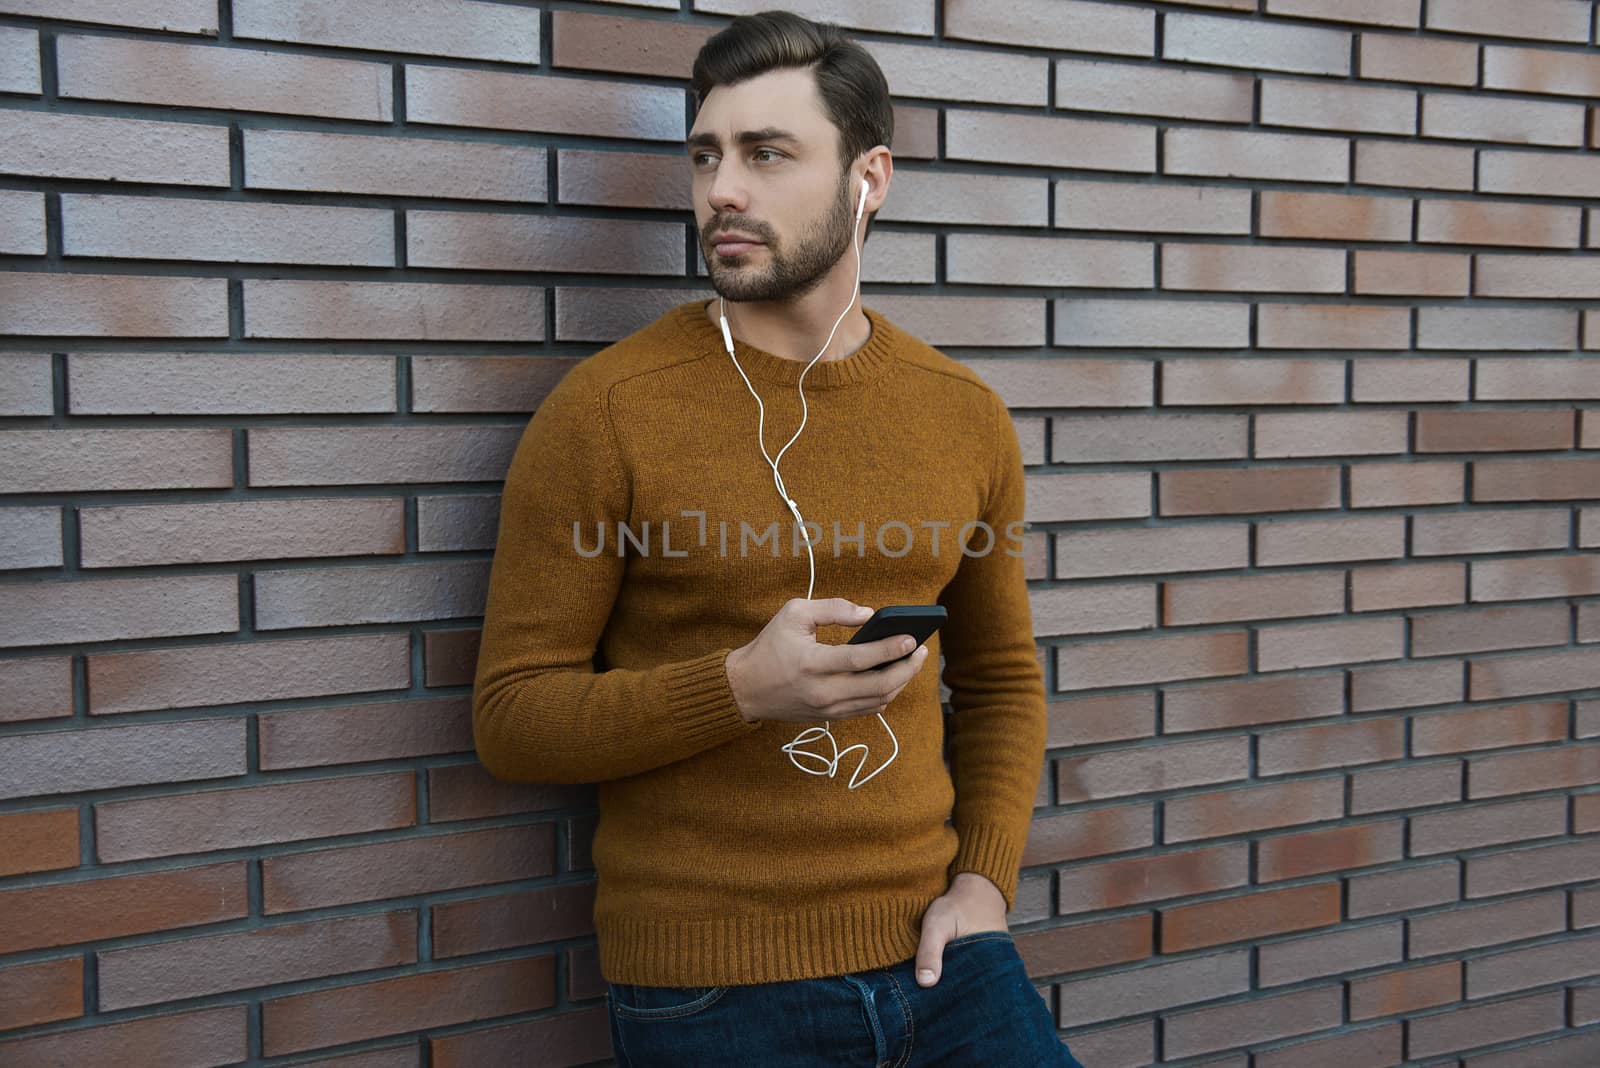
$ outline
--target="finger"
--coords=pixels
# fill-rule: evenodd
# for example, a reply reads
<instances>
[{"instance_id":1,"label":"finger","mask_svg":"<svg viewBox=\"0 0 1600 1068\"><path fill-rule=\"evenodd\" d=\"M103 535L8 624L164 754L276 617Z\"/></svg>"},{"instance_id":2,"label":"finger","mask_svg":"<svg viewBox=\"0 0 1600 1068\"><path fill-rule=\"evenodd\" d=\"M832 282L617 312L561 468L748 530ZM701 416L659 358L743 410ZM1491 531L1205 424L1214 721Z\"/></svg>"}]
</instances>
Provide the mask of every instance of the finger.
<instances>
[{"instance_id":1,"label":"finger","mask_svg":"<svg viewBox=\"0 0 1600 1068\"><path fill-rule=\"evenodd\" d=\"M832 661L824 660L824 665L833 664L831 670L842 672L863 672L886 666L903 657L916 647L915 639L905 635L895 635L874 641L857 644L844 644L828 647Z\"/></svg>"},{"instance_id":2,"label":"finger","mask_svg":"<svg viewBox=\"0 0 1600 1068\"><path fill-rule=\"evenodd\" d=\"M855 603L845 598L826 598L810 601L795 599L793 610L809 631L814 632L817 627L827 625L860 625L872 616L872 609Z\"/></svg>"},{"instance_id":3,"label":"finger","mask_svg":"<svg viewBox=\"0 0 1600 1068\"><path fill-rule=\"evenodd\" d=\"M925 914L919 947L916 958L916 978L919 986L930 987L937 983L942 973L942 956L945 944L955 936L954 920Z\"/></svg>"}]
</instances>

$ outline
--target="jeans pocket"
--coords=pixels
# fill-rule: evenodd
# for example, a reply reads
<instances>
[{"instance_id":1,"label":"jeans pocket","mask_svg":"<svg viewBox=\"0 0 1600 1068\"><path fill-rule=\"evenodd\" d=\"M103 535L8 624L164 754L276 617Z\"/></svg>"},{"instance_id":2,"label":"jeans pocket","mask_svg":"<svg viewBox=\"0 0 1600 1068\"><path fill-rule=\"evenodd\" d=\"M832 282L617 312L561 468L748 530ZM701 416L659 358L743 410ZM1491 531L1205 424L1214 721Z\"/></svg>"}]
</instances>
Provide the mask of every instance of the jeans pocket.
<instances>
[{"instance_id":1,"label":"jeans pocket","mask_svg":"<svg viewBox=\"0 0 1600 1068\"><path fill-rule=\"evenodd\" d=\"M722 999L728 990L729 986L668 987L627 984L608 984L612 1008L618 1017L636 1020L659 1020L680 1019L704 1012Z\"/></svg>"},{"instance_id":2,"label":"jeans pocket","mask_svg":"<svg viewBox=\"0 0 1600 1068\"><path fill-rule=\"evenodd\" d=\"M954 939L947 943L945 947L947 949L984 941L1014 941L1013 935L1007 930L974 932Z\"/></svg>"}]
</instances>

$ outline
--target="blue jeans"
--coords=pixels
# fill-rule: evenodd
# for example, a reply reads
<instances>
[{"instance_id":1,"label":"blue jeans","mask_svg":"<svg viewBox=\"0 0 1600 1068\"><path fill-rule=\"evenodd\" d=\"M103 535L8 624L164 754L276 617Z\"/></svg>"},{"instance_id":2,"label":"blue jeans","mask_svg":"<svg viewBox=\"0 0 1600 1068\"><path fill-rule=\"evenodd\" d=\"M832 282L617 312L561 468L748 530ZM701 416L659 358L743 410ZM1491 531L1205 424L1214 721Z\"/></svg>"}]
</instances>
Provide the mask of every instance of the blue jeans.
<instances>
[{"instance_id":1,"label":"blue jeans","mask_svg":"<svg viewBox=\"0 0 1600 1068\"><path fill-rule=\"evenodd\" d=\"M951 941L945 948L941 978L932 989L916 985L912 959L884 969L832 977L752 985L685 988L610 984L610 1015L613 1046L619 1068L997 1068L1083 1068L1057 1036L1051 1014L1028 977L1011 935L1005 932L981 932Z\"/></svg>"}]
</instances>

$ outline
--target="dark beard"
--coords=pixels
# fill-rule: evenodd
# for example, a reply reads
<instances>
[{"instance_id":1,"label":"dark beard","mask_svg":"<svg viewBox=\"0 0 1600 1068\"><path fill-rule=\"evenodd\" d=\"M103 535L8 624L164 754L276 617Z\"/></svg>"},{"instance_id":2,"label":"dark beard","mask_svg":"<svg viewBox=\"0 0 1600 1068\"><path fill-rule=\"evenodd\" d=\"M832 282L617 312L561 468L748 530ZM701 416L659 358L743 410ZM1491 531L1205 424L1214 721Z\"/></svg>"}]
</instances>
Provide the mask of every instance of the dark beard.
<instances>
[{"instance_id":1,"label":"dark beard","mask_svg":"<svg viewBox=\"0 0 1600 1068\"><path fill-rule=\"evenodd\" d=\"M853 244L855 231L846 170L841 176L834 204L797 241L793 251L787 251L767 225L735 216L713 217L701 230L701 243L713 287L726 300L737 302L786 301L797 299L813 290ZM724 258L717 255L710 240L718 231L735 230L750 233L765 242L772 263L764 271L752 272L740 269L745 257Z\"/></svg>"}]
</instances>

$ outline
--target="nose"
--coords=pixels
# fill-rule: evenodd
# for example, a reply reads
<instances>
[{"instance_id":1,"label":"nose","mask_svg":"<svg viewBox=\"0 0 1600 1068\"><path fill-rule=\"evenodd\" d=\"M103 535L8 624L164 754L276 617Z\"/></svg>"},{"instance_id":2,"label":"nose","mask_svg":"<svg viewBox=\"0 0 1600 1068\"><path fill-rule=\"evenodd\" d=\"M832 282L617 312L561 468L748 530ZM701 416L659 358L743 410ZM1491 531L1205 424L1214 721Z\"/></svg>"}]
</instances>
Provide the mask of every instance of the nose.
<instances>
[{"instance_id":1,"label":"nose","mask_svg":"<svg viewBox=\"0 0 1600 1068\"><path fill-rule=\"evenodd\" d=\"M748 195L738 174L738 167L723 159L718 165L707 190L707 199L714 215L725 213L742 213L748 208Z\"/></svg>"}]
</instances>

